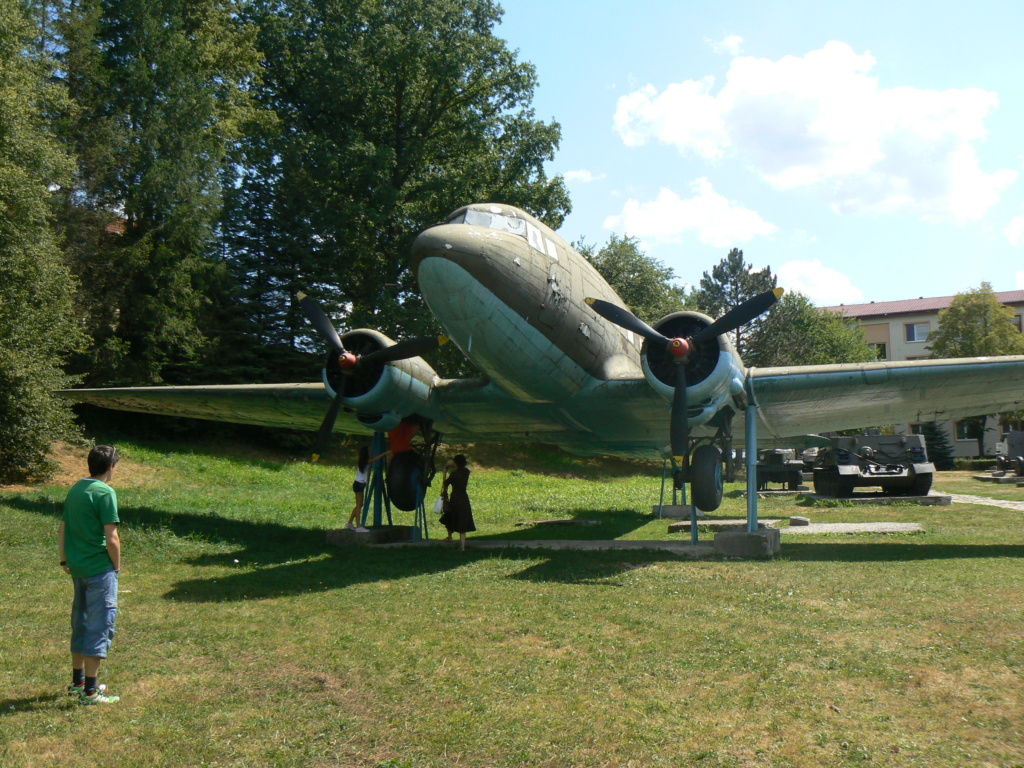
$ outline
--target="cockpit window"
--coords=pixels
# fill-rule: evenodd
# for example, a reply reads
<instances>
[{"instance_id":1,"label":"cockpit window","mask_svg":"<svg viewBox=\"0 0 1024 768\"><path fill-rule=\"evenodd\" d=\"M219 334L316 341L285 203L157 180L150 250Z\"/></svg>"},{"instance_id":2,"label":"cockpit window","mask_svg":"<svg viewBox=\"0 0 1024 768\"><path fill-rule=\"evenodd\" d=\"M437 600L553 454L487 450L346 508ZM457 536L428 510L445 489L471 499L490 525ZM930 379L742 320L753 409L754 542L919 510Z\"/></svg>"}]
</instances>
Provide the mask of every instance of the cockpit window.
<instances>
[{"instance_id":1,"label":"cockpit window","mask_svg":"<svg viewBox=\"0 0 1024 768\"><path fill-rule=\"evenodd\" d=\"M449 223L464 223L472 225L485 227L496 230L505 231L525 237L526 233L526 221L504 215L470 209L466 211L462 222L453 218Z\"/></svg>"}]
</instances>

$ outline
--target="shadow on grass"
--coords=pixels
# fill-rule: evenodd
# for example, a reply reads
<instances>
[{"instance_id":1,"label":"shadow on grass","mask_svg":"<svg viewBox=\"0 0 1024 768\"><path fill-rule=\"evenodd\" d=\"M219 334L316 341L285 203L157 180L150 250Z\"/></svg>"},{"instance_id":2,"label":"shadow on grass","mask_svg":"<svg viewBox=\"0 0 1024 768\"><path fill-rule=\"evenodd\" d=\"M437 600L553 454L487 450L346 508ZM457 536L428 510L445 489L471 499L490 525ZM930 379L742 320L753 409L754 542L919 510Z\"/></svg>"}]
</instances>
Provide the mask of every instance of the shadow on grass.
<instances>
[{"instance_id":1,"label":"shadow on grass","mask_svg":"<svg viewBox=\"0 0 1024 768\"><path fill-rule=\"evenodd\" d=\"M173 512L142 506L124 507L120 510L123 528L128 531L168 532L178 538L225 544L239 547L230 552L206 554L183 561L195 565L221 565L234 563L235 559L270 564L321 555L327 548L324 529L301 528L273 523L238 520L213 515ZM63 503L44 498L34 499L21 496L3 498L3 504L22 511L48 515L57 518L62 515Z\"/></svg>"},{"instance_id":2,"label":"shadow on grass","mask_svg":"<svg viewBox=\"0 0 1024 768\"><path fill-rule=\"evenodd\" d=\"M47 694L45 695L15 699L8 699L0 700L0 715L12 715L17 713L38 711L42 709L50 710L54 704L63 700L73 702L74 700L65 694Z\"/></svg>"},{"instance_id":3,"label":"shadow on grass","mask_svg":"<svg viewBox=\"0 0 1024 768\"><path fill-rule=\"evenodd\" d=\"M983 558L1024 558L1024 544L955 544L919 543L896 541L882 543L846 541L807 543L784 540L780 559L792 561L863 562L879 561L956 560Z\"/></svg>"},{"instance_id":4,"label":"shadow on grass","mask_svg":"<svg viewBox=\"0 0 1024 768\"><path fill-rule=\"evenodd\" d=\"M491 541L509 541L555 539L590 540L612 540L617 539L642 527L652 521L651 516L639 514L633 509L612 510L575 509L569 518L555 520L548 524L530 525L522 526L505 533L473 536L477 539ZM589 524L585 521L597 521L596 524ZM436 526L443 533L443 527Z\"/></svg>"}]
</instances>

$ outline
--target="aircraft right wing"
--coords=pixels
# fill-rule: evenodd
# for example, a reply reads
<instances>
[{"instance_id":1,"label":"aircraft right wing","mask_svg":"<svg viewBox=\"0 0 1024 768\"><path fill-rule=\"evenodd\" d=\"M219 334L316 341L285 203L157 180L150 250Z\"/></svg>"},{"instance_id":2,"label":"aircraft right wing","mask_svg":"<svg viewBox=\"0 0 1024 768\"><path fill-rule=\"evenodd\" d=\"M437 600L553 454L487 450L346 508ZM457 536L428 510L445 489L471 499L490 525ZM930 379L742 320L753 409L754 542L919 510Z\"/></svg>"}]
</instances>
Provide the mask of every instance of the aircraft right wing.
<instances>
[{"instance_id":1,"label":"aircraft right wing","mask_svg":"<svg viewBox=\"0 0 1024 768\"><path fill-rule=\"evenodd\" d=\"M950 359L748 369L749 388L759 409L759 437L786 438L814 433L902 423L937 421L1024 409L1024 356Z\"/></svg>"}]
</instances>

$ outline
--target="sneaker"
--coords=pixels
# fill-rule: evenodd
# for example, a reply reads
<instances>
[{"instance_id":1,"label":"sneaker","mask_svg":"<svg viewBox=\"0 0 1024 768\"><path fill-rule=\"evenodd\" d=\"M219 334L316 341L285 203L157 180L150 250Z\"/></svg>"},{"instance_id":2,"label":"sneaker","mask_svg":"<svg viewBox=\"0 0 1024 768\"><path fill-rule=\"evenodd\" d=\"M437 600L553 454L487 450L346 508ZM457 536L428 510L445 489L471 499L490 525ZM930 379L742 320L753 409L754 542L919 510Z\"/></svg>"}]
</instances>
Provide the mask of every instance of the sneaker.
<instances>
[{"instance_id":1,"label":"sneaker","mask_svg":"<svg viewBox=\"0 0 1024 768\"><path fill-rule=\"evenodd\" d=\"M78 697L84 694L85 687L84 683L77 685L69 685L68 690L68 695L74 697ZM105 693L107 688L106 684L99 684L97 690L101 693Z\"/></svg>"},{"instance_id":2,"label":"sneaker","mask_svg":"<svg viewBox=\"0 0 1024 768\"><path fill-rule=\"evenodd\" d=\"M118 702L121 697L107 694L104 690L98 689L92 696L87 696L83 692L78 700L83 704L93 705L96 704L110 704Z\"/></svg>"},{"instance_id":3,"label":"sneaker","mask_svg":"<svg viewBox=\"0 0 1024 768\"><path fill-rule=\"evenodd\" d=\"M350 530L354 530L357 528L351 523L347 523L345 527L345 528Z\"/></svg>"},{"instance_id":4,"label":"sneaker","mask_svg":"<svg viewBox=\"0 0 1024 768\"><path fill-rule=\"evenodd\" d=\"M369 529L365 527L361 526L360 526L353 529L357 532L369 532Z\"/></svg>"}]
</instances>

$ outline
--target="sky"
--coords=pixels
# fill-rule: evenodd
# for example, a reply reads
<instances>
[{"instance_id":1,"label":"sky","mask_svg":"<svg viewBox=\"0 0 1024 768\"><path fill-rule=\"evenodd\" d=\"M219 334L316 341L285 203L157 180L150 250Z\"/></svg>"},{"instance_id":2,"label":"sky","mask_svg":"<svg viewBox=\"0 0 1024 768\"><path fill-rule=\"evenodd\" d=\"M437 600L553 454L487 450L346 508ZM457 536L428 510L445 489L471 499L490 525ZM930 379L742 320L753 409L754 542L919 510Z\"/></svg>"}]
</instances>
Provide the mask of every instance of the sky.
<instances>
[{"instance_id":1,"label":"sky","mask_svg":"<svg viewBox=\"0 0 1024 768\"><path fill-rule=\"evenodd\" d=\"M603 246L612 234L636 237L645 253L672 268L680 284L692 285L736 247L754 268L770 267L782 288L803 293L820 306L952 295L989 283L996 292L1024 289L1024 38L1024 1L805 0L503 0L504 18L494 32L535 67L539 83L532 102L538 119L560 123L563 139L547 173L565 176L574 208L559 231L568 240Z\"/></svg>"}]
</instances>

